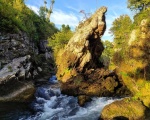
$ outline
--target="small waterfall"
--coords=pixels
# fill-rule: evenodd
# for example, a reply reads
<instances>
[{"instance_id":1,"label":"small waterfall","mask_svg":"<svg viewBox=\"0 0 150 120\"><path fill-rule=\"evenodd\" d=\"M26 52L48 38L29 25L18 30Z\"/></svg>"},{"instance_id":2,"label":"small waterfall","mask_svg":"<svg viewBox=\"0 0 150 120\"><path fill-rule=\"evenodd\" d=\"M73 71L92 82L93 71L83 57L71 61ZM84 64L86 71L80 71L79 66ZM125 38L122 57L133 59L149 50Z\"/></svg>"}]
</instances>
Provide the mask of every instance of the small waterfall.
<instances>
[{"instance_id":1,"label":"small waterfall","mask_svg":"<svg viewBox=\"0 0 150 120\"><path fill-rule=\"evenodd\" d=\"M88 103L83 107L80 107L77 102L77 98L72 96L69 96L61 94L55 75L54 77L50 79L50 83L53 85L48 85L37 88L36 95L35 93L36 99L31 105L32 108L35 112L35 114L30 116L27 118L26 116L19 119L22 120L96 120L99 118L101 110L102 110L105 105L112 103L115 99L102 97L100 98L92 98L92 101Z\"/></svg>"}]
</instances>

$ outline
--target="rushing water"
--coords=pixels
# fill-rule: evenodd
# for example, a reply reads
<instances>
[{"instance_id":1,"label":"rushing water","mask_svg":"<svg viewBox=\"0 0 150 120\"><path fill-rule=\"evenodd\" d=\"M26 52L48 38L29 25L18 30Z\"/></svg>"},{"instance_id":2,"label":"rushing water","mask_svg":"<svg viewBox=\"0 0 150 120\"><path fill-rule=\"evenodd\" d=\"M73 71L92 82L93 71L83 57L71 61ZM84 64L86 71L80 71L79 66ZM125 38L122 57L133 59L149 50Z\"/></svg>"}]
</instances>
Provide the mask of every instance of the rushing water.
<instances>
[{"instance_id":1,"label":"rushing water","mask_svg":"<svg viewBox=\"0 0 150 120\"><path fill-rule=\"evenodd\" d=\"M64 95L60 93L60 90L56 80L55 81L55 77L53 77L50 81L51 85L47 85L43 86L37 88L37 90L35 94L36 98L36 100L32 102L30 106L34 113L31 114L31 112L24 110L26 111L18 111L21 113L17 114L17 118L13 117L14 119L6 119L9 120L18 120L16 119L23 120L96 120L99 118L101 110L105 105L109 104L114 101L114 99L108 98L92 98L92 101L88 103L83 107L80 107L77 102L77 98L76 97Z\"/></svg>"}]
</instances>

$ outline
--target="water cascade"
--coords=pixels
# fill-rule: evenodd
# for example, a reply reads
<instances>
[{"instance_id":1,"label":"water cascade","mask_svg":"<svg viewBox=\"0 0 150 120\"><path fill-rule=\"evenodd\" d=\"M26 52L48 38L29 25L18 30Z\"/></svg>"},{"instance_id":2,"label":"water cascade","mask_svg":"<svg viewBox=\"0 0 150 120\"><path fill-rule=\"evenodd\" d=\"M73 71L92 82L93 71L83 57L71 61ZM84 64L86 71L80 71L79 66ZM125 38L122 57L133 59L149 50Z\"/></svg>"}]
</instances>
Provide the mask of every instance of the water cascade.
<instances>
[{"instance_id":1,"label":"water cascade","mask_svg":"<svg viewBox=\"0 0 150 120\"><path fill-rule=\"evenodd\" d=\"M59 86L54 76L50 80L50 85L46 85L44 86L38 87L36 92L35 94L36 98L35 101L32 102L31 107L35 113L35 114L28 116L23 116L19 119L22 120L96 120L99 118L101 110L102 110L105 105L112 103L115 99L102 97L100 98L95 98L97 97L92 98L92 101L87 103L84 107L81 107L78 105L77 98L72 96L69 96L61 94Z\"/></svg>"}]
</instances>

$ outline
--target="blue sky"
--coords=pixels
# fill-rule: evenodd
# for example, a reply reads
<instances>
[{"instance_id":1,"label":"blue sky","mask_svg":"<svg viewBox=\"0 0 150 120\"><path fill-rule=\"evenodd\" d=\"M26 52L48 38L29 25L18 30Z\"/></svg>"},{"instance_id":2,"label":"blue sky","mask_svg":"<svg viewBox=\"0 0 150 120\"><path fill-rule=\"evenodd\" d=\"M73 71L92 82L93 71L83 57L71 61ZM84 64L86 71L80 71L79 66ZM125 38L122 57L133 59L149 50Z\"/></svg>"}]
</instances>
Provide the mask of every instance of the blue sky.
<instances>
[{"instance_id":1,"label":"blue sky","mask_svg":"<svg viewBox=\"0 0 150 120\"><path fill-rule=\"evenodd\" d=\"M107 28L105 33L102 38L104 40L111 40L111 42L113 38L112 37L109 33L109 30L112 24L112 23L115 19L116 18L123 14L127 14L131 16L133 16L131 11L128 9L127 8L127 0L55 0L55 2L53 12L50 19L53 23L54 22L57 27L60 28L62 24L68 24L73 30L77 26L79 22L83 20L84 18L83 14L79 13L82 10L86 11L84 12L90 14L94 13L95 10L102 6L106 6L108 9L106 14L106 18ZM43 5L44 5L44 0L26 0L26 5L36 12L37 13L38 13L39 7ZM47 0L47 6L49 9L49 4L51 0Z\"/></svg>"}]
</instances>

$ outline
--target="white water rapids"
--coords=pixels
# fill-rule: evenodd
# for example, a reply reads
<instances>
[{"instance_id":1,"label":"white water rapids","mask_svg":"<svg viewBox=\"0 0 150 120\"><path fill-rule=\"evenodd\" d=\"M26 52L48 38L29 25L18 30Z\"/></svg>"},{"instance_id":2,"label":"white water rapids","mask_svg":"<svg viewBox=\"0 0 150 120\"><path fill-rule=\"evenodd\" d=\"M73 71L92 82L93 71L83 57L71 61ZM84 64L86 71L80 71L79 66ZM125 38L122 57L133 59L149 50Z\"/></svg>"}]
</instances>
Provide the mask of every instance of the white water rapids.
<instances>
[{"instance_id":1,"label":"white water rapids","mask_svg":"<svg viewBox=\"0 0 150 120\"><path fill-rule=\"evenodd\" d=\"M36 99L32 104L32 108L35 112L35 114L27 117L23 117L19 119L22 120L98 120L100 113L104 106L113 102L115 100L111 98L103 98L105 97L97 98L92 98L92 101L87 103L84 107L80 107L77 102L77 98L72 96L69 96L61 94L60 90L56 84L57 84L57 81L55 79L51 79L51 81L50 82L54 85L49 85L41 87L38 88L35 95L36 95ZM53 78L55 78L54 76Z\"/></svg>"}]
</instances>

